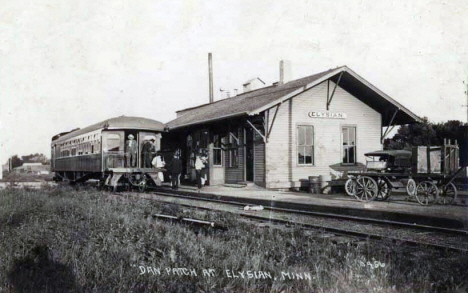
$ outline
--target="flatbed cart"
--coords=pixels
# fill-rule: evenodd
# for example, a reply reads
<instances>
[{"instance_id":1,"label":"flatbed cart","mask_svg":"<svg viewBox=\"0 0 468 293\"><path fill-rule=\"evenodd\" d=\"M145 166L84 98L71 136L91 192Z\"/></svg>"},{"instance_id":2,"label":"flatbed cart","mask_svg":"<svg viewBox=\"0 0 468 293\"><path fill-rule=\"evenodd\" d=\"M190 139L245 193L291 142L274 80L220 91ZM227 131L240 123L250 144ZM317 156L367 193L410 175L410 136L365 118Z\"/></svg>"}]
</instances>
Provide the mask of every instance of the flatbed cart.
<instances>
[{"instance_id":1,"label":"flatbed cart","mask_svg":"<svg viewBox=\"0 0 468 293\"><path fill-rule=\"evenodd\" d=\"M411 151L395 150L366 153L365 156L373 159L367 161L365 172L348 174L349 178L345 185L345 190L348 195L355 196L358 200L367 202L374 200L384 201L390 197L393 190L397 189L404 188L409 196L414 198L422 205L428 205L436 203L447 204L453 203L457 197L458 191L452 181L467 167L458 167L458 147L455 140L455 145L447 144L444 140L444 145L436 147L416 147Z\"/></svg>"}]
</instances>

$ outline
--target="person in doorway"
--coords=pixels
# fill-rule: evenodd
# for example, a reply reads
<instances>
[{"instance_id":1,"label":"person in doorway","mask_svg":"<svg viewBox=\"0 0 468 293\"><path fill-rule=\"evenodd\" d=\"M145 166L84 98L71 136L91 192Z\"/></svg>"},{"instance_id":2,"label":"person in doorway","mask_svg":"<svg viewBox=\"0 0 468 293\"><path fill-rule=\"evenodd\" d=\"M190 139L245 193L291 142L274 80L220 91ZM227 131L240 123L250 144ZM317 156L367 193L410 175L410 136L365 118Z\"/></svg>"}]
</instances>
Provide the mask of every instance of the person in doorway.
<instances>
[{"instance_id":1,"label":"person in doorway","mask_svg":"<svg viewBox=\"0 0 468 293\"><path fill-rule=\"evenodd\" d=\"M148 140L145 141L142 148L142 154L143 168L151 168L153 156L155 153L155 148L154 144L155 140L153 137L152 139Z\"/></svg>"},{"instance_id":2,"label":"person in doorway","mask_svg":"<svg viewBox=\"0 0 468 293\"><path fill-rule=\"evenodd\" d=\"M196 176L198 191L200 193L202 186L202 171L205 165L204 162L203 158L203 153L201 149L200 149L195 158L195 166Z\"/></svg>"},{"instance_id":3,"label":"person in doorway","mask_svg":"<svg viewBox=\"0 0 468 293\"><path fill-rule=\"evenodd\" d=\"M128 139L126 142L125 147L125 151L126 167L128 168L132 167L136 167L137 153L138 147L133 135L131 133L129 136L128 134Z\"/></svg>"},{"instance_id":4,"label":"person in doorway","mask_svg":"<svg viewBox=\"0 0 468 293\"><path fill-rule=\"evenodd\" d=\"M179 181L180 175L182 171L182 163L177 152L174 155L174 156L171 163L171 173L172 189L174 190L178 190L179 185Z\"/></svg>"}]
</instances>

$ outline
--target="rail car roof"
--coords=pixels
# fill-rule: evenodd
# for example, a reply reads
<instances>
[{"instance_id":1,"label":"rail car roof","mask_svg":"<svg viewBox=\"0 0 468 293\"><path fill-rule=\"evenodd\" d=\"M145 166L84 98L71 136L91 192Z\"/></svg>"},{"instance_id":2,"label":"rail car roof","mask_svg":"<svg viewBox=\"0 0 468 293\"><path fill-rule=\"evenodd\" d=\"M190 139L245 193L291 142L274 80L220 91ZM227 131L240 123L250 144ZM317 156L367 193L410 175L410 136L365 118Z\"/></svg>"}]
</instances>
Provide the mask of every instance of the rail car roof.
<instances>
[{"instance_id":1,"label":"rail car roof","mask_svg":"<svg viewBox=\"0 0 468 293\"><path fill-rule=\"evenodd\" d=\"M102 129L102 130L109 129L137 129L155 131L164 132L166 125L158 121L146 118L140 117L136 117L120 116L105 120L101 122L91 125L81 129L74 130L63 135L59 134L53 137L52 141L57 142L63 141L76 136L97 130Z\"/></svg>"},{"instance_id":2,"label":"rail car roof","mask_svg":"<svg viewBox=\"0 0 468 293\"><path fill-rule=\"evenodd\" d=\"M389 126L390 122L397 125L409 124L422 121L418 116L384 93L363 78L346 66L342 66L282 84L274 85L247 92L236 96L191 108L178 111L178 117L166 124L171 129L175 129L181 127L214 121L244 115L254 115L281 103L329 79L336 83L342 73L339 86L375 110L382 114L382 126ZM392 117L395 110L399 110L393 120Z\"/></svg>"}]
</instances>

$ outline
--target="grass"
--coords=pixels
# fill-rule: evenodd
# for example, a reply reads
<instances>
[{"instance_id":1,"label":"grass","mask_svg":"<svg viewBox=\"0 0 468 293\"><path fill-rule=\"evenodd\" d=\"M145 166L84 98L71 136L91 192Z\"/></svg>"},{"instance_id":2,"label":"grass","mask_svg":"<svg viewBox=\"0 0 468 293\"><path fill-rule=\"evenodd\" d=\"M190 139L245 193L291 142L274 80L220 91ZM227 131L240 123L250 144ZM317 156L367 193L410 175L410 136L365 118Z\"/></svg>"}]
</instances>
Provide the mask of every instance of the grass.
<instances>
[{"instance_id":1,"label":"grass","mask_svg":"<svg viewBox=\"0 0 468 293\"><path fill-rule=\"evenodd\" d=\"M468 272L468 255L411 250L391 244L378 245L364 242L360 244L337 244L324 237L314 237L298 227L282 229L266 229L243 222L231 214L200 211L185 211L175 203L162 205L146 200L125 199L91 189L77 190L65 187L37 190L6 189L0 191L0 292L445 292L465 289ZM222 232L199 229L152 219L150 214L162 213L214 221L227 225L229 230Z\"/></svg>"},{"instance_id":2,"label":"grass","mask_svg":"<svg viewBox=\"0 0 468 293\"><path fill-rule=\"evenodd\" d=\"M23 182L52 181L53 177L53 173L48 174L44 174L38 175L40 174L33 173L7 172L3 172L3 177L0 181L1 182L12 182L10 183L19 182Z\"/></svg>"}]
</instances>

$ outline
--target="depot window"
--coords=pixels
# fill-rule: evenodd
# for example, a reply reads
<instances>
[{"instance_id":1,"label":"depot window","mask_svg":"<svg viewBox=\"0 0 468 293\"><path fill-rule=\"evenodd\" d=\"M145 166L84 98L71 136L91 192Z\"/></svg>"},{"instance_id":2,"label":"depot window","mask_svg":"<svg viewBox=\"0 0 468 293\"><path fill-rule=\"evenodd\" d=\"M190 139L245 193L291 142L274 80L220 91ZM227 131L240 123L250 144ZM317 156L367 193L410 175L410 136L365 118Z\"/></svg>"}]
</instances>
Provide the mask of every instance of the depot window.
<instances>
[{"instance_id":1,"label":"depot window","mask_svg":"<svg viewBox=\"0 0 468 293\"><path fill-rule=\"evenodd\" d=\"M222 166L222 154L221 143L221 139L219 135L213 135L213 165L216 166Z\"/></svg>"},{"instance_id":2,"label":"depot window","mask_svg":"<svg viewBox=\"0 0 468 293\"><path fill-rule=\"evenodd\" d=\"M238 153L238 138L233 135L235 134L229 133L229 167L237 167L239 162Z\"/></svg>"},{"instance_id":3,"label":"depot window","mask_svg":"<svg viewBox=\"0 0 468 293\"><path fill-rule=\"evenodd\" d=\"M301 125L297 127L297 161L298 165L314 165L314 130L313 126L309 125Z\"/></svg>"},{"instance_id":4,"label":"depot window","mask_svg":"<svg viewBox=\"0 0 468 293\"><path fill-rule=\"evenodd\" d=\"M345 164L355 164L356 162L356 127L348 126L344 127L342 127L342 145L343 143L342 153L343 159L342 163Z\"/></svg>"}]
</instances>

